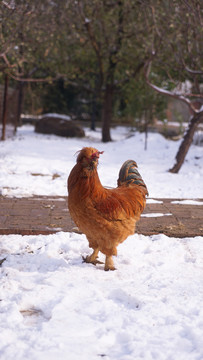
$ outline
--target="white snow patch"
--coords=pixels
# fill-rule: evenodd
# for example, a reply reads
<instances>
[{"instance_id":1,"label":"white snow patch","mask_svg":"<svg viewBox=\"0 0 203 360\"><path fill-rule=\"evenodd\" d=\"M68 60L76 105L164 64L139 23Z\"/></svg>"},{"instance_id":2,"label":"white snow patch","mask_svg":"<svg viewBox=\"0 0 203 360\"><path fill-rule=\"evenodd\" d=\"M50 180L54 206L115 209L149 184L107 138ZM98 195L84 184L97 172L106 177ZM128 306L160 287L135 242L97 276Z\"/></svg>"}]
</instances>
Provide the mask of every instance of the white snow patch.
<instances>
[{"instance_id":1,"label":"white snow patch","mask_svg":"<svg viewBox=\"0 0 203 360\"><path fill-rule=\"evenodd\" d=\"M169 213L148 213L146 214L144 213L140 216L143 217L159 217L166 216L170 216L173 214Z\"/></svg>"},{"instance_id":2,"label":"white snow patch","mask_svg":"<svg viewBox=\"0 0 203 360\"><path fill-rule=\"evenodd\" d=\"M148 204L161 204L164 202L159 200L153 199L147 199L146 202Z\"/></svg>"},{"instance_id":3,"label":"white snow patch","mask_svg":"<svg viewBox=\"0 0 203 360\"><path fill-rule=\"evenodd\" d=\"M203 201L199 201L186 199L185 200L177 201L179 200L175 201L171 201L171 204L175 204L190 205L201 205L199 206L203 205Z\"/></svg>"}]
</instances>

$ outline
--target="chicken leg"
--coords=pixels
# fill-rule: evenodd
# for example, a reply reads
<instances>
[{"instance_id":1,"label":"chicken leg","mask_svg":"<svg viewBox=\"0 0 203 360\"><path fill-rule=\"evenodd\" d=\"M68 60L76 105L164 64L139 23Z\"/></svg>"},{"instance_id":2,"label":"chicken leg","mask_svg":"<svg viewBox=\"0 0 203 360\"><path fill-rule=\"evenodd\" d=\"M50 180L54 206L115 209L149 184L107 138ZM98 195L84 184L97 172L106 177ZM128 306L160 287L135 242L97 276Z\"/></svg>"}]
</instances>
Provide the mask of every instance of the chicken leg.
<instances>
[{"instance_id":1,"label":"chicken leg","mask_svg":"<svg viewBox=\"0 0 203 360\"><path fill-rule=\"evenodd\" d=\"M83 258L83 262L90 263L95 264L93 265L99 264L103 264L103 262L102 262L98 260L97 261L99 250L99 248L96 248L91 255L84 257Z\"/></svg>"},{"instance_id":2,"label":"chicken leg","mask_svg":"<svg viewBox=\"0 0 203 360\"><path fill-rule=\"evenodd\" d=\"M104 270L107 271L112 270L116 270L116 268L115 268L112 256L106 256L105 265Z\"/></svg>"}]
</instances>

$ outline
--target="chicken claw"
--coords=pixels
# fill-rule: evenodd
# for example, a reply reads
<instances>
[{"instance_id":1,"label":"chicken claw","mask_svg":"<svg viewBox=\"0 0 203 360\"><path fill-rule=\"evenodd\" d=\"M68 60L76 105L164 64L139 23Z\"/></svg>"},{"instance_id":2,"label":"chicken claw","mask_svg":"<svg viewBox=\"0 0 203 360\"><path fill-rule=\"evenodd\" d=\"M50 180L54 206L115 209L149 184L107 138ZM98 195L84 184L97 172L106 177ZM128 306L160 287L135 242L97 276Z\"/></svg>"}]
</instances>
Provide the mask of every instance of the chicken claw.
<instances>
[{"instance_id":1,"label":"chicken claw","mask_svg":"<svg viewBox=\"0 0 203 360\"><path fill-rule=\"evenodd\" d=\"M104 263L96 259L91 261L90 260L89 258L92 256L85 256L87 257L83 256L82 255L83 262L88 263L90 263L94 265L99 264L104 264Z\"/></svg>"},{"instance_id":2,"label":"chicken claw","mask_svg":"<svg viewBox=\"0 0 203 360\"><path fill-rule=\"evenodd\" d=\"M102 262L98 260L97 261L99 250L100 249L95 249L91 255L87 256L86 257L82 256L83 260L83 262L90 263L92 263L94 265L99 264L103 264L103 262Z\"/></svg>"}]
</instances>

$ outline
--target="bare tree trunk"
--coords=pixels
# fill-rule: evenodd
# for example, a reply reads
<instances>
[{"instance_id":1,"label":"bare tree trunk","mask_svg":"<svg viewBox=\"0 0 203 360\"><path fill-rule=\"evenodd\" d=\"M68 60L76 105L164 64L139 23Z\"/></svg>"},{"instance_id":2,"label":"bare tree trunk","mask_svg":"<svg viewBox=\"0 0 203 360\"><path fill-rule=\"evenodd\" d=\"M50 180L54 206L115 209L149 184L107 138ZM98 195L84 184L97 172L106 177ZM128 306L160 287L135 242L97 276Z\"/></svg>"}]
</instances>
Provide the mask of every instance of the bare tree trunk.
<instances>
[{"instance_id":1,"label":"bare tree trunk","mask_svg":"<svg viewBox=\"0 0 203 360\"><path fill-rule=\"evenodd\" d=\"M92 106L91 123L91 127L90 125L91 130L95 131L96 127L96 102L97 100L100 96L100 89L99 85L100 87L99 77L97 76L95 80L95 85L93 95L92 102Z\"/></svg>"},{"instance_id":2,"label":"bare tree trunk","mask_svg":"<svg viewBox=\"0 0 203 360\"><path fill-rule=\"evenodd\" d=\"M6 125L7 119L7 111L8 95L8 75L6 74L5 76L4 91L3 105L2 118L2 135L1 140L5 140Z\"/></svg>"},{"instance_id":3,"label":"bare tree trunk","mask_svg":"<svg viewBox=\"0 0 203 360\"><path fill-rule=\"evenodd\" d=\"M104 100L102 112L102 140L103 142L107 142L112 141L110 133L110 128L112 116L113 106L113 91L114 93L113 85L107 83L104 96Z\"/></svg>"},{"instance_id":4,"label":"bare tree trunk","mask_svg":"<svg viewBox=\"0 0 203 360\"><path fill-rule=\"evenodd\" d=\"M201 113L195 114L190 121L190 123L188 128L184 136L181 144L176 155L176 162L173 167L169 170L172 173L178 173L184 161L189 149L191 144L192 144L193 138L195 131L197 128L203 117L202 111Z\"/></svg>"},{"instance_id":5,"label":"bare tree trunk","mask_svg":"<svg viewBox=\"0 0 203 360\"><path fill-rule=\"evenodd\" d=\"M22 112L23 96L23 92L24 82L21 81L19 82L18 91L19 89L18 96L17 113L15 127L15 133L17 129L17 126L22 126L21 116Z\"/></svg>"},{"instance_id":6,"label":"bare tree trunk","mask_svg":"<svg viewBox=\"0 0 203 360\"><path fill-rule=\"evenodd\" d=\"M96 102L95 97L94 95L92 103L92 107L91 122L90 129L94 131L95 131L96 114Z\"/></svg>"},{"instance_id":7,"label":"bare tree trunk","mask_svg":"<svg viewBox=\"0 0 203 360\"><path fill-rule=\"evenodd\" d=\"M145 78L148 85L157 92L170 97L180 100L180 101L186 103L189 108L192 114L193 114L189 124L189 126L184 136L181 144L176 155L176 162L173 167L169 170L172 173L178 173L184 161L190 146L192 143L194 134L200 122L202 121L203 117L203 110L202 112L201 107L199 111L196 108L196 107L192 101L184 95L165 90L151 83L149 79L150 70L151 66L151 61L153 60L151 60L146 63L145 68ZM200 97L202 96L199 93ZM200 74L202 73L201 71Z\"/></svg>"}]
</instances>

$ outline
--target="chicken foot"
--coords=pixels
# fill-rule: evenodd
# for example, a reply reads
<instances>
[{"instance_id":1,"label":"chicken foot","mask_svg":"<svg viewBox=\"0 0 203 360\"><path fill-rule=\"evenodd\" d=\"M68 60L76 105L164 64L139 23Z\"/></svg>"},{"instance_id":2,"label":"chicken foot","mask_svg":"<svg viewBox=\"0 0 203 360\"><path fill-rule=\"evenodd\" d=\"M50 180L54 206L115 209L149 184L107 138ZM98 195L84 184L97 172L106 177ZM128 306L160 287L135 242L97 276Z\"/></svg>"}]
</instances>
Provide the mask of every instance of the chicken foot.
<instances>
[{"instance_id":1,"label":"chicken foot","mask_svg":"<svg viewBox=\"0 0 203 360\"><path fill-rule=\"evenodd\" d=\"M106 256L105 265L104 270L107 271L112 270L116 270L116 268L115 268L112 256Z\"/></svg>"},{"instance_id":2,"label":"chicken foot","mask_svg":"<svg viewBox=\"0 0 203 360\"><path fill-rule=\"evenodd\" d=\"M104 263L96 259L98 259L99 248L95 249L91 255L84 257L83 258L83 262L90 263L94 265L98 264L102 264ZM112 256L106 256L105 265L104 270L107 271L112 270L112 271L117 269L115 268Z\"/></svg>"},{"instance_id":3,"label":"chicken foot","mask_svg":"<svg viewBox=\"0 0 203 360\"><path fill-rule=\"evenodd\" d=\"M93 265L99 264L103 264L103 262L102 262L98 260L97 261L99 250L99 248L95 249L94 249L93 253L90 255L85 257L81 257L83 258L83 262L90 263L95 264Z\"/></svg>"}]
</instances>

